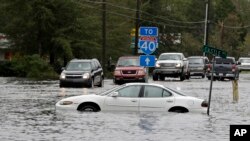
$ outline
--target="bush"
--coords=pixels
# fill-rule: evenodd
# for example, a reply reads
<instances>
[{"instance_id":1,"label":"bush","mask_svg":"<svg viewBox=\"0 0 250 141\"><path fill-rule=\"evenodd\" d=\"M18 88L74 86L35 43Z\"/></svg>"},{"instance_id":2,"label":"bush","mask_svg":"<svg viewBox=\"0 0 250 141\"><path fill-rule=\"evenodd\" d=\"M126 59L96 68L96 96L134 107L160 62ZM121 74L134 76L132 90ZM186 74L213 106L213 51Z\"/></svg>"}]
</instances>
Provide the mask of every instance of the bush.
<instances>
[{"instance_id":1,"label":"bush","mask_svg":"<svg viewBox=\"0 0 250 141\"><path fill-rule=\"evenodd\" d=\"M27 56L14 58L11 63L10 67L11 73L18 77L25 77L37 79L56 79L58 78L58 74L54 72L53 68L45 61L38 56L40 55L34 55L30 56Z\"/></svg>"},{"instance_id":2,"label":"bush","mask_svg":"<svg viewBox=\"0 0 250 141\"><path fill-rule=\"evenodd\" d=\"M9 61L1 61L0 64L0 76L15 76L12 66L12 63Z\"/></svg>"}]
</instances>

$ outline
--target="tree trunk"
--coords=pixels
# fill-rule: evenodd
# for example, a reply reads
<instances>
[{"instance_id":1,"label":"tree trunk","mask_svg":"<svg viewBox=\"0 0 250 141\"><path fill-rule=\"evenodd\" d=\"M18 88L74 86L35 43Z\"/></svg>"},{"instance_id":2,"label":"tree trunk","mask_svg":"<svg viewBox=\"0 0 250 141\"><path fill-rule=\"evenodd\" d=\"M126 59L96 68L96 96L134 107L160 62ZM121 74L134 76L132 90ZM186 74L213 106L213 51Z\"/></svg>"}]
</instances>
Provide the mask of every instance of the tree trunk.
<instances>
[{"instance_id":1,"label":"tree trunk","mask_svg":"<svg viewBox=\"0 0 250 141\"><path fill-rule=\"evenodd\" d=\"M223 49L223 45L224 31L224 21L221 21L220 26L220 41L219 46L220 44L221 49Z\"/></svg>"}]
</instances>

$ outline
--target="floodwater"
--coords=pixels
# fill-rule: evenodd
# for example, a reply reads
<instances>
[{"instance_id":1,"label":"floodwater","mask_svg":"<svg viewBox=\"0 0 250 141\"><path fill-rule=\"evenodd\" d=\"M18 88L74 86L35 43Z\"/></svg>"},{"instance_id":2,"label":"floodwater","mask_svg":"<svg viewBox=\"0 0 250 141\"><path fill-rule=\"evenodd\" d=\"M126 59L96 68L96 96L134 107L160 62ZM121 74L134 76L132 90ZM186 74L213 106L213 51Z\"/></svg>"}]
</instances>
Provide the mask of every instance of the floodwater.
<instances>
[{"instance_id":1,"label":"floodwater","mask_svg":"<svg viewBox=\"0 0 250 141\"><path fill-rule=\"evenodd\" d=\"M97 93L111 88L115 86L111 80L105 80L105 86L101 88L88 89L84 88L59 88L58 81L33 81L17 78L6 78L0 77L0 140L3 141L85 141L179 141L229 141L229 131L230 125L237 124L250 124L250 74L241 74L239 82L239 102L233 102L232 89L232 81L213 81L213 88L210 115L197 113L171 113L147 112L143 113L129 112L112 112L84 113L73 111L60 112L55 110L55 103L63 98L71 96L93 93ZM153 82L161 84L183 91L189 95L201 98L208 99L210 83L207 79L195 78L181 82L177 80L167 79L164 81Z\"/></svg>"}]
</instances>

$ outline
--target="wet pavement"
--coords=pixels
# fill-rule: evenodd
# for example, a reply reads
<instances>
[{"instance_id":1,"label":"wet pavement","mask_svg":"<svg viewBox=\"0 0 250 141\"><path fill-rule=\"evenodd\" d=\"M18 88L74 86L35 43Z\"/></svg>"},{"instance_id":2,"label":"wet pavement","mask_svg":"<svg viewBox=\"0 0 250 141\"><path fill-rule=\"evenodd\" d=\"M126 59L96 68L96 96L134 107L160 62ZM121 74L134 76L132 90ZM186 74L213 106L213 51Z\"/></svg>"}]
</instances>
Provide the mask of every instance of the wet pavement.
<instances>
[{"instance_id":1,"label":"wet pavement","mask_svg":"<svg viewBox=\"0 0 250 141\"><path fill-rule=\"evenodd\" d=\"M198 141L202 140L209 141L217 140L224 141L229 141L229 126L233 124L250 124L250 74L241 74L239 82L239 103L233 103L232 86L232 81L213 81L213 88L210 115L195 113L164 113L154 112L156 113L114 112L84 113L74 111L60 112L55 110L55 103L61 99L70 96L101 92L109 89L115 86L111 79L105 80L104 88L85 89L87 88L59 88L58 81L30 81L25 79L15 78L6 78L0 77L0 141L59 141L63 140L68 141L126 141L130 140L143 141L173 141ZM183 91L188 95L194 96L199 98L208 99L210 82L206 79L193 78L182 82L174 79L167 79L164 81L159 81L153 82ZM152 82L151 78L148 82Z\"/></svg>"}]
</instances>

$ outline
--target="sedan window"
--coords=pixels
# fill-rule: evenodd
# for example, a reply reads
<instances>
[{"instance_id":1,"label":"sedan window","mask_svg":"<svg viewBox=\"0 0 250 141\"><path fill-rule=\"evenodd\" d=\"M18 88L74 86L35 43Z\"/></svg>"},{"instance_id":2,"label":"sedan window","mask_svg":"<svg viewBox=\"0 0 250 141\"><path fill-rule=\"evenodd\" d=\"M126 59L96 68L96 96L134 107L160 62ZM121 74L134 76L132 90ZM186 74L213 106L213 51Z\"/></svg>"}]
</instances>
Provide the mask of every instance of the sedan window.
<instances>
[{"instance_id":1,"label":"sedan window","mask_svg":"<svg viewBox=\"0 0 250 141\"><path fill-rule=\"evenodd\" d=\"M168 97L172 95L171 92L164 90L163 93L163 97Z\"/></svg>"},{"instance_id":2,"label":"sedan window","mask_svg":"<svg viewBox=\"0 0 250 141\"><path fill-rule=\"evenodd\" d=\"M162 97L163 95L163 89L158 87L152 86L145 86L144 93L144 97Z\"/></svg>"},{"instance_id":3,"label":"sedan window","mask_svg":"<svg viewBox=\"0 0 250 141\"><path fill-rule=\"evenodd\" d=\"M118 89L119 97L138 97L139 95L139 91L140 93L141 86L137 85L138 86L130 86L123 88L119 90Z\"/></svg>"}]
</instances>

